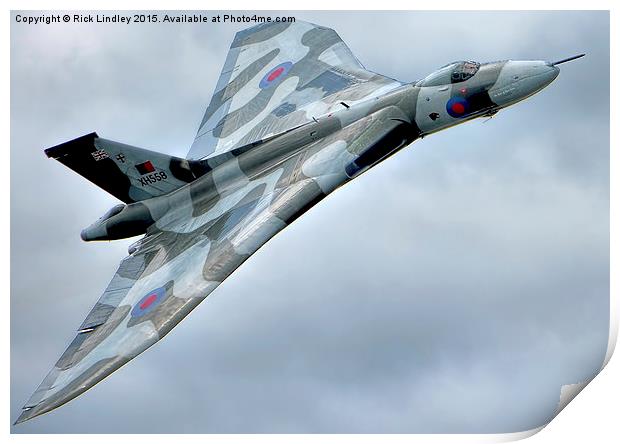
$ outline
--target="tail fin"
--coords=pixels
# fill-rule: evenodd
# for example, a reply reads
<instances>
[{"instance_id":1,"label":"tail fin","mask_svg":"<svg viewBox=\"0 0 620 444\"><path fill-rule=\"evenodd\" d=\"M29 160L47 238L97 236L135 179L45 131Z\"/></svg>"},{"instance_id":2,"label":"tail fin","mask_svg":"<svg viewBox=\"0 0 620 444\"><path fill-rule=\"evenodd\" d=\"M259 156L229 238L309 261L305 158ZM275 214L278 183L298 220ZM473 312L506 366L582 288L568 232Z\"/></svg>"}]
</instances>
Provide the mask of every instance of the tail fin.
<instances>
[{"instance_id":1,"label":"tail fin","mask_svg":"<svg viewBox=\"0 0 620 444\"><path fill-rule=\"evenodd\" d=\"M168 193L194 180L209 170L207 163L196 161L192 161L155 152L100 138L94 132L45 150L46 155L57 160L119 199L126 203L140 201Z\"/></svg>"}]
</instances>

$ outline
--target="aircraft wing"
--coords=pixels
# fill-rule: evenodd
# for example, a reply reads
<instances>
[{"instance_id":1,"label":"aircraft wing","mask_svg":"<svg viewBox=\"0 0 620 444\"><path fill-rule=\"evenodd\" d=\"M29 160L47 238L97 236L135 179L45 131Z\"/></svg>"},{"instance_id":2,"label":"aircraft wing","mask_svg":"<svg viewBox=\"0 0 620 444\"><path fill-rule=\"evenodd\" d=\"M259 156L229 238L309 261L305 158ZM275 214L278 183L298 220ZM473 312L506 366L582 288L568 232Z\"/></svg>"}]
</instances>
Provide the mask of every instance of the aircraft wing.
<instances>
[{"instance_id":1,"label":"aircraft wing","mask_svg":"<svg viewBox=\"0 0 620 444\"><path fill-rule=\"evenodd\" d=\"M17 424L58 407L87 390L162 338L241 264L272 237L328 194L374 162L390 154L381 150L387 135L400 137L398 129L404 124L402 112L388 108L370 115L310 145L252 177L242 176L237 186L221 192L211 199L202 199L202 181L192 182L176 192L184 194L184 204L168 216L160 218L144 237L130 248L131 254L123 260L108 287L80 327L76 337L25 405ZM401 141L391 146L403 146L406 142L404 135Z\"/></svg>"},{"instance_id":2,"label":"aircraft wing","mask_svg":"<svg viewBox=\"0 0 620 444\"><path fill-rule=\"evenodd\" d=\"M216 87L188 155L192 160L216 156L239 147L259 142L309 122L341 106L340 102L353 101L368 97L371 93L381 94L400 86L400 82L366 70L351 52L334 30L300 21L293 23L268 23L255 26L237 33L232 43Z\"/></svg>"}]
</instances>

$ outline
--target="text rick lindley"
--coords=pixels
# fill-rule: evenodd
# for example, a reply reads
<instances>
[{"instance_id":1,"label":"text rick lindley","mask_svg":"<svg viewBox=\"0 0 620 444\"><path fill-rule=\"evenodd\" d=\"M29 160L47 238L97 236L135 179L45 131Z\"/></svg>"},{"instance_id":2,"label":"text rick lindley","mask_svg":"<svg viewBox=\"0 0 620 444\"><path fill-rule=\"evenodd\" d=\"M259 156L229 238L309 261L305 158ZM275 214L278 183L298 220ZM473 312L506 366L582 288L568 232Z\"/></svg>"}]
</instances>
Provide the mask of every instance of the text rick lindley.
<instances>
[{"instance_id":1,"label":"text rick lindley","mask_svg":"<svg viewBox=\"0 0 620 444\"><path fill-rule=\"evenodd\" d=\"M160 22L183 23L209 22L208 16L194 14L190 15L183 14L182 16L170 16L166 14L161 17L156 14L135 14L131 15L111 14L74 14L70 17L74 23L123 23L127 24L134 23L156 23ZM64 15L63 21L67 22L68 15ZM219 18L213 21L220 21Z\"/></svg>"}]
</instances>

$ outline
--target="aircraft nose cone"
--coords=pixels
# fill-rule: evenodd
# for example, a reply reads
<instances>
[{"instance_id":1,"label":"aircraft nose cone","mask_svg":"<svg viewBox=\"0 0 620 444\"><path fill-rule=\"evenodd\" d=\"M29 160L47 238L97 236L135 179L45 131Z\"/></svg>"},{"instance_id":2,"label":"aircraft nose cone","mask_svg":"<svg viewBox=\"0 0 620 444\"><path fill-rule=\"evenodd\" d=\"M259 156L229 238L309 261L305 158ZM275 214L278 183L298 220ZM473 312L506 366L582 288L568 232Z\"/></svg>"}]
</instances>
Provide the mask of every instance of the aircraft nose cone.
<instances>
[{"instance_id":1,"label":"aircraft nose cone","mask_svg":"<svg viewBox=\"0 0 620 444\"><path fill-rule=\"evenodd\" d=\"M524 96L524 98L536 93L548 86L559 74L559 68L545 62L543 63L539 63L533 64L531 68L527 70L522 81L521 89Z\"/></svg>"},{"instance_id":2,"label":"aircraft nose cone","mask_svg":"<svg viewBox=\"0 0 620 444\"><path fill-rule=\"evenodd\" d=\"M538 92L550 84L558 75L560 71L558 67L544 61L508 61L503 68L496 83L489 91L492 100L497 104L501 106L506 106L511 105L532 95Z\"/></svg>"},{"instance_id":3,"label":"aircraft nose cone","mask_svg":"<svg viewBox=\"0 0 620 444\"><path fill-rule=\"evenodd\" d=\"M546 69L543 74L544 75L546 76L546 82L543 87L545 87L549 84L554 80L556 79L560 72L560 68L551 64L551 63L547 62L545 67Z\"/></svg>"}]
</instances>

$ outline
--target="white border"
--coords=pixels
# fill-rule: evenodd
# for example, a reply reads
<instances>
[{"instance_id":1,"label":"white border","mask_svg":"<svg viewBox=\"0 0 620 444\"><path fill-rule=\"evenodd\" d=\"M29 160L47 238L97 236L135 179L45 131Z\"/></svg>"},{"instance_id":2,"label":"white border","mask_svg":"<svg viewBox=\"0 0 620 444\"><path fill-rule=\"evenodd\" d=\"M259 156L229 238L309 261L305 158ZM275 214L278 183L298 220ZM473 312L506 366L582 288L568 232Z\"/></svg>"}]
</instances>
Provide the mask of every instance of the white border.
<instances>
[{"instance_id":1,"label":"white border","mask_svg":"<svg viewBox=\"0 0 620 444\"><path fill-rule=\"evenodd\" d=\"M618 217L618 156L615 149L617 138L617 85L617 57L611 57L611 157L610 161L611 211L611 261L610 340L603 370L575 401L571 403L539 434L531 438L531 442L544 442L581 443L587 439L598 444L619 442L620 434L617 425L617 402L611 395L618 392L618 375L620 370L616 360L609 363L617 340L618 326L618 240L617 227L620 221ZM369 2L315 0L310 2L295 2L278 0L260 2L261 9L280 10L339 10L348 9L369 10L376 6L383 10L462 10L467 9L518 10L602 9L611 10L611 55L617 54L618 26L617 2L610 0L592 0L585 2L548 0L494 1L482 0L422 2L383 0L379 3ZM226 443L251 441L268 443L313 442L321 440L362 443L379 441L440 443L447 442L504 442L526 438L537 433L541 428L518 433L487 435L208 435L178 435L174 438L200 443L209 438ZM3 39L2 52L3 60L9 61L10 35L8 15L10 10L43 9L94 9L117 10L142 9L171 9L256 10L257 1L239 0L232 6L230 1L215 0L207 2L194 0L158 1L130 0L93 1L88 4L74 0L57 1L52 4L41 0L21 1L10 0L5 3L8 11L1 22ZM111 437L103 435L10 435L10 407L7 399L2 408L8 431L4 438L20 442L39 440L62 443L83 441L88 438L89 443L108 442ZM5 156L0 177L2 188L8 191L10 184L10 101L6 100L2 122L5 136ZM10 295L10 256L8 248L3 248L2 269L5 295ZM168 443L172 437L168 435L117 435L118 439ZM9 205L6 201L0 221L5 247L10 244L10 224ZM10 323L7 318L4 325L4 356L10 356ZM1 72L6 98L10 97L10 70L5 68ZM9 365L1 368L6 382L10 388ZM5 316L9 318L9 310L5 308ZM4 194L8 200L9 192ZM5 306L9 305L7 296Z\"/></svg>"}]
</instances>

